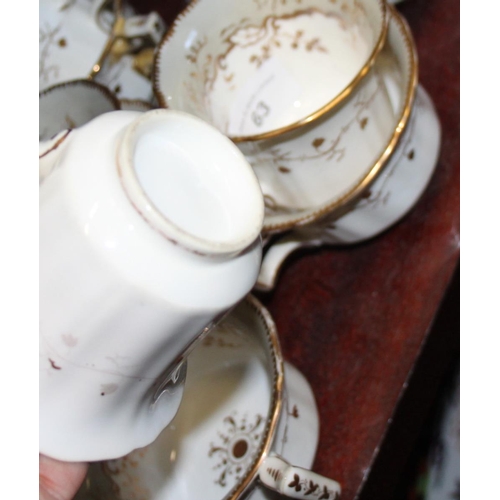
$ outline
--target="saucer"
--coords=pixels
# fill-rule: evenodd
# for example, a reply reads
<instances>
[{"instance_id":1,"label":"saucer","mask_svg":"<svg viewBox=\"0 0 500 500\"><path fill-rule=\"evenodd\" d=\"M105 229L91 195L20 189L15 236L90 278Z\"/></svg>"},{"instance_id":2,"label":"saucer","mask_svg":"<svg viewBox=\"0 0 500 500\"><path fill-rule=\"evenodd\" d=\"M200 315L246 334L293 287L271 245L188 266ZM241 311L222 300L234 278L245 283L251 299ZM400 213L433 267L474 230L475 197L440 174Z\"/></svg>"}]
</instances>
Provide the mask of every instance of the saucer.
<instances>
[{"instance_id":1,"label":"saucer","mask_svg":"<svg viewBox=\"0 0 500 500\"><path fill-rule=\"evenodd\" d=\"M238 485L257 459L267 440L272 439L272 451L303 468L310 468L317 450L319 431L318 413L311 388L301 373L292 365L285 363L285 393L278 426L273 429L272 416L277 407L276 378L280 374L274 372L274 363L281 364L272 331L267 330L267 342L261 336L266 319L254 303L246 299L217 327L208 335L188 358L188 371L183 399L177 416L151 445L134 451L121 459L91 464L87 478L75 500L93 499L108 500L166 500L174 498L178 500L239 498ZM264 500L272 498L272 493L253 482L247 499Z\"/></svg>"}]
</instances>

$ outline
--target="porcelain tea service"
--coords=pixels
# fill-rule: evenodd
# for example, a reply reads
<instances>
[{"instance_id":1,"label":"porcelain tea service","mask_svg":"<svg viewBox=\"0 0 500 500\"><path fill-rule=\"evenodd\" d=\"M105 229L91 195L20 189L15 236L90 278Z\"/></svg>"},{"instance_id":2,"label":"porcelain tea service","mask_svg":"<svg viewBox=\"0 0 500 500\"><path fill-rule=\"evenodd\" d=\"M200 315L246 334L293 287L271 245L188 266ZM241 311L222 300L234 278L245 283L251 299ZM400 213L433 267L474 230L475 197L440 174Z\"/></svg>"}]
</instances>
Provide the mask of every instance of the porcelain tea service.
<instances>
[{"instance_id":1,"label":"porcelain tea service","mask_svg":"<svg viewBox=\"0 0 500 500\"><path fill-rule=\"evenodd\" d=\"M221 133L198 118L179 112L160 109L144 113L124 110L106 113L77 129L59 134L42 145L40 200L40 452L60 460L83 461L119 457L154 440L176 413L180 401L185 373L184 360L195 343L255 285L261 258L260 234L264 211L263 201L257 178L237 147ZM192 148L193 137L200 147Z\"/></svg>"},{"instance_id":2,"label":"porcelain tea service","mask_svg":"<svg viewBox=\"0 0 500 500\"><path fill-rule=\"evenodd\" d=\"M273 490L291 498L312 498L337 499L341 489L337 482L308 471L318 443L318 416L311 388L297 369L283 362L275 325L266 309L252 296L247 296L191 353L184 396L177 416L151 445L137 450L120 459L92 464L86 482L77 496L78 500L97 498L105 500L154 500L203 498L207 500L236 499L247 493L252 500L267 498L266 490ZM298 460L302 467L289 465L289 460Z\"/></svg>"},{"instance_id":3,"label":"porcelain tea service","mask_svg":"<svg viewBox=\"0 0 500 500\"><path fill-rule=\"evenodd\" d=\"M97 0L44 0L40 6L40 249L40 452L61 460L93 462L77 500L273 499L276 491L289 498L338 499L341 485L311 471L319 436L319 422L312 389L299 371L282 359L276 328L267 310L249 293L251 289L272 290L286 256L300 247L330 244L355 244L378 235L404 216L421 196L435 168L440 144L440 127L432 102L418 82L416 49L406 22L385 0L192 0L161 39L165 25L155 23L156 14L138 17L126 3ZM71 46L79 47L83 39L92 41L71 64L59 55ZM153 83L148 79L155 44ZM73 28L78 18L86 34ZM154 109L153 91L162 109Z\"/></svg>"}]
</instances>

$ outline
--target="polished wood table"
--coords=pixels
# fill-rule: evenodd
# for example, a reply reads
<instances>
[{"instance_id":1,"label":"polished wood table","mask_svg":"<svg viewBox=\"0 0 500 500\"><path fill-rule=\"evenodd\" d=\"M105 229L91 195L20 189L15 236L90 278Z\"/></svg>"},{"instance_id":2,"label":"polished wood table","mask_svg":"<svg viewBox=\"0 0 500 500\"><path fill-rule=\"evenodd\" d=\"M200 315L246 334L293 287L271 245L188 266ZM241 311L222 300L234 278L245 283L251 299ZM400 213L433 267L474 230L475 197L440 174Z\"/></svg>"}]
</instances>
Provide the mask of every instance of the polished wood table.
<instances>
[{"instance_id":1,"label":"polished wood table","mask_svg":"<svg viewBox=\"0 0 500 500\"><path fill-rule=\"evenodd\" d=\"M371 241L347 248L327 247L299 252L286 261L275 290L258 296L272 313L278 328L285 357L303 372L313 387L320 415L320 444L313 468L317 472L337 479L343 486L342 499L391 499L448 365L458 352L457 301L459 250L459 42L459 3L455 0L406 0L397 6L408 21L417 44L420 64L420 81L434 101L442 124L443 140L439 163L428 189L413 210L398 224ZM137 0L134 4L141 11L154 9L170 22L180 9L181 1ZM452 291L443 303L450 285Z\"/></svg>"}]
</instances>

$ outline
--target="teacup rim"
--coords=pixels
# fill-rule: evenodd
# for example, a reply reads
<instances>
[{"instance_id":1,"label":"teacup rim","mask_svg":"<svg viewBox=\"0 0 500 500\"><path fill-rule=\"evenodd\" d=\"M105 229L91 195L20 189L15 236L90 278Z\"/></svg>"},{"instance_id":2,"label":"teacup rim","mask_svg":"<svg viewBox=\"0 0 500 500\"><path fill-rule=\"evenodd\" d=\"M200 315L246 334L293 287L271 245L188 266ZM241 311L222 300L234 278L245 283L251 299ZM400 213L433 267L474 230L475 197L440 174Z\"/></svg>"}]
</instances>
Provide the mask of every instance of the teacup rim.
<instances>
[{"instance_id":1,"label":"teacup rim","mask_svg":"<svg viewBox=\"0 0 500 500\"><path fill-rule=\"evenodd\" d=\"M403 134L411 114L418 83L418 61L416 45L410 29L407 22L394 6L388 4L391 19L398 23L409 55L410 71L410 78L404 94L405 98L402 110L394 128L394 132L379 157L356 184L344 194L316 208L304 209L300 211L298 215L282 222L267 222L265 218L262 230L263 236L282 233L285 231L305 226L315 222L325 216L330 216L335 212L345 210L350 204L355 202L358 198L378 176L383 170L400 140Z\"/></svg>"},{"instance_id":2,"label":"teacup rim","mask_svg":"<svg viewBox=\"0 0 500 500\"><path fill-rule=\"evenodd\" d=\"M76 78L56 83L39 91L39 99L40 99L53 92L65 88L77 86L89 87L99 91L108 99L111 101L116 110L120 110L121 106L120 99L105 85L93 80L85 78Z\"/></svg>"},{"instance_id":3,"label":"teacup rim","mask_svg":"<svg viewBox=\"0 0 500 500\"><path fill-rule=\"evenodd\" d=\"M363 66L356 75L347 85L347 86L332 99L320 108L301 119L292 123L263 133L240 136L227 135L234 143L251 142L275 138L279 136L296 130L320 118L335 108L339 107L352 93L359 84L369 73L386 42L389 23L389 9L390 5L384 0L376 0L382 15L382 26L377 40L372 51L365 62ZM159 79L159 61L163 46L172 38L178 25L202 0L191 0L191 2L179 12L172 23L166 31L157 46L154 56L152 75L152 84L153 92L160 106L164 108L169 108L166 98L160 88Z\"/></svg>"},{"instance_id":4,"label":"teacup rim","mask_svg":"<svg viewBox=\"0 0 500 500\"><path fill-rule=\"evenodd\" d=\"M242 301L251 307L260 318L266 330L266 336L270 346L269 352L273 353L272 358L273 379L272 384L272 393L266 425L263 438L258 452L255 459L243 478L225 495L224 500L238 500L241 496L254 482L258 474L259 469L266 458L272 450L272 447L282 412L284 395L284 361L276 325L268 309L250 292Z\"/></svg>"}]
</instances>

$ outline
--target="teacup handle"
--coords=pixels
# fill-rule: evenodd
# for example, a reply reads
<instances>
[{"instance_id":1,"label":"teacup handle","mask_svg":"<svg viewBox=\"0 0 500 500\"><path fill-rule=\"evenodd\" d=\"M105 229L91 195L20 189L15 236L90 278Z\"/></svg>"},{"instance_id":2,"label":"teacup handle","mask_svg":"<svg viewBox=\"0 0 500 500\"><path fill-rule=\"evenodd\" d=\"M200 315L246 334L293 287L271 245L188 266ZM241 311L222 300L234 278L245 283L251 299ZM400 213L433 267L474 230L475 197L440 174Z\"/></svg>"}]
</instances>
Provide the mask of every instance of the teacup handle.
<instances>
[{"instance_id":1,"label":"teacup handle","mask_svg":"<svg viewBox=\"0 0 500 500\"><path fill-rule=\"evenodd\" d=\"M262 260L261 268L259 274L255 287L258 291L269 291L273 289L277 280L278 275L282 265L289 255L301 248L318 246L322 244L321 238L317 235L311 235L305 232L293 231L276 240L270 240L269 244Z\"/></svg>"},{"instance_id":2,"label":"teacup handle","mask_svg":"<svg viewBox=\"0 0 500 500\"><path fill-rule=\"evenodd\" d=\"M308 500L308 499L325 500L336 500L340 497L341 487L339 483L306 469L291 465L281 457L275 454L270 454L264 461L259 469L259 478L262 484L271 489L289 498Z\"/></svg>"}]
</instances>

